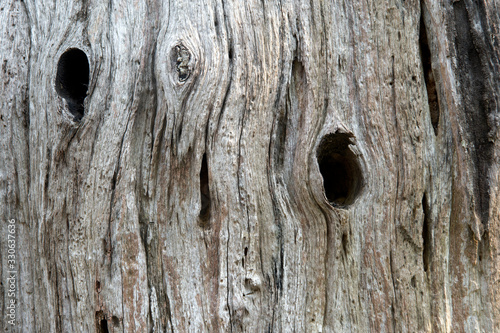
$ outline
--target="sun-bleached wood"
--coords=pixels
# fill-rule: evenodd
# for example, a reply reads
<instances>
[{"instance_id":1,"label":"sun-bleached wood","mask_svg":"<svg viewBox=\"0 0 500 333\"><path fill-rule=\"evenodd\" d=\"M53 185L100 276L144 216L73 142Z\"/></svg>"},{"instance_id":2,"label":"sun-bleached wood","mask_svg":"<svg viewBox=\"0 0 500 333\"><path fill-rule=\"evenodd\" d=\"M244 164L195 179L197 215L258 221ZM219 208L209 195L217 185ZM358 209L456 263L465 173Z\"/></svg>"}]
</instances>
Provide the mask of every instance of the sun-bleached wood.
<instances>
[{"instance_id":1,"label":"sun-bleached wood","mask_svg":"<svg viewBox=\"0 0 500 333\"><path fill-rule=\"evenodd\" d=\"M4 0L0 5L0 160L1 274L0 307L4 332L500 332L500 252L499 127L500 65L498 1L462 1L412 0L366 1L146 0L132 1ZM59 57L70 48L81 49L88 58L90 73L82 118L74 117L67 99L55 88ZM11 327L6 320L6 227L9 219L16 219L18 287L17 326ZM321 172L336 171L326 176L327 198ZM333 140L318 151L324 138ZM328 158L321 170L317 159Z\"/></svg>"}]
</instances>

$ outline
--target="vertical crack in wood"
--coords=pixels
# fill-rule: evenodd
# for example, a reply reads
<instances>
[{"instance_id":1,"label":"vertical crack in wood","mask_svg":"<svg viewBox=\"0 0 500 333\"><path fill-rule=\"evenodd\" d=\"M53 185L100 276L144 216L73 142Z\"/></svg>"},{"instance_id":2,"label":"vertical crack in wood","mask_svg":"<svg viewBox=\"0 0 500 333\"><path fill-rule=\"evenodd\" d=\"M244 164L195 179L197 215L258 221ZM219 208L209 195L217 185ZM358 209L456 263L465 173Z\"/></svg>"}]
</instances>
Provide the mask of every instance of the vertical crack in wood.
<instances>
[{"instance_id":1,"label":"vertical crack in wood","mask_svg":"<svg viewBox=\"0 0 500 333\"><path fill-rule=\"evenodd\" d=\"M390 278L391 276L393 295L391 303L391 320L393 331L394 332L398 332L396 328L397 327L396 316L396 306L398 303L396 297L396 293L397 287L395 275L394 260L393 255L392 236L391 239L391 246L389 252Z\"/></svg>"},{"instance_id":2,"label":"vertical crack in wood","mask_svg":"<svg viewBox=\"0 0 500 333\"><path fill-rule=\"evenodd\" d=\"M273 125L274 135L274 141L274 145L272 145L272 150L273 166L277 168L277 170L283 170L284 162L285 147L287 134L287 124L288 106L286 106L284 111L280 112L279 115L275 121ZM273 140L270 140L272 144ZM276 124L275 128L274 124Z\"/></svg>"},{"instance_id":3,"label":"vertical crack in wood","mask_svg":"<svg viewBox=\"0 0 500 333\"><path fill-rule=\"evenodd\" d=\"M430 214L429 210L428 201L426 194L424 194L422 200L423 219L422 234L423 244L422 248L422 252L423 264L425 273L429 274L429 267L431 262L432 248L432 237L431 222L429 214Z\"/></svg>"},{"instance_id":4,"label":"vertical crack in wood","mask_svg":"<svg viewBox=\"0 0 500 333\"><path fill-rule=\"evenodd\" d=\"M432 125L435 135L438 135L438 129L440 114L438 95L434 72L432 68L432 57L427 34L427 29L424 17L427 9L422 0L421 5L420 27L419 36L419 42L421 59L423 70L424 80L426 88L430 115Z\"/></svg>"},{"instance_id":5,"label":"vertical crack in wood","mask_svg":"<svg viewBox=\"0 0 500 333\"><path fill-rule=\"evenodd\" d=\"M275 302L278 303L278 295L282 295L283 289L284 262L284 242L283 237L282 224L279 211L276 207L274 210L276 227L277 229L277 241L279 249L278 257L273 256L273 274L274 286L277 292L276 293Z\"/></svg>"},{"instance_id":6,"label":"vertical crack in wood","mask_svg":"<svg viewBox=\"0 0 500 333\"><path fill-rule=\"evenodd\" d=\"M281 204L279 199L276 194L279 190L276 185L278 176L283 168L286 135L287 133L287 107L276 114L273 121L271 132L271 138L269 141L267 176L270 196L272 201L274 224L277 230L276 235L276 240L279 250L278 256L273 256L273 279L275 292L273 292L274 298L273 303L278 305L279 297L283 292L284 264L284 248L285 246L283 236L283 217L279 208ZM272 306L273 311L271 323L274 325L274 316L275 306ZM268 329L272 330L271 324L269 324Z\"/></svg>"},{"instance_id":7,"label":"vertical crack in wood","mask_svg":"<svg viewBox=\"0 0 500 333\"><path fill-rule=\"evenodd\" d=\"M210 205L211 201L210 196L209 179L209 175L207 161L206 153L204 153L202 160L200 174L200 195L201 207L199 215L201 221L201 225L205 227L207 226L210 215Z\"/></svg>"},{"instance_id":8,"label":"vertical crack in wood","mask_svg":"<svg viewBox=\"0 0 500 333\"><path fill-rule=\"evenodd\" d=\"M347 255L348 247L347 249L348 243L347 233L345 231L342 235L342 247L344 255L347 262Z\"/></svg>"},{"instance_id":9,"label":"vertical crack in wood","mask_svg":"<svg viewBox=\"0 0 500 333\"><path fill-rule=\"evenodd\" d=\"M222 120L223 114L226 108L226 104L229 98L232 85L234 65L233 64L233 59L234 47L228 20L228 12L226 8L225 1L223 0L221 3L225 30L227 34L228 60L229 71L228 78L229 81L224 95L223 100L217 121L216 133L219 131ZM231 237L229 224L227 222L226 229L227 234L226 247L226 256L225 260L226 270L226 289L226 303L229 319L228 328L231 333L233 330L233 317L231 299L230 275L229 268L230 264L229 255L230 248L229 246Z\"/></svg>"},{"instance_id":10,"label":"vertical crack in wood","mask_svg":"<svg viewBox=\"0 0 500 333\"><path fill-rule=\"evenodd\" d=\"M154 149L155 145L154 144L156 119L158 115L158 85L156 79L156 61L155 61L157 49L157 42L152 46L151 65L151 81L152 87L151 87L153 103L152 104L152 113L150 126L150 130L152 141L153 141L150 148L150 170L152 170L153 159ZM159 139L163 139L163 132L161 138ZM160 129L161 132L161 126Z\"/></svg>"}]
</instances>

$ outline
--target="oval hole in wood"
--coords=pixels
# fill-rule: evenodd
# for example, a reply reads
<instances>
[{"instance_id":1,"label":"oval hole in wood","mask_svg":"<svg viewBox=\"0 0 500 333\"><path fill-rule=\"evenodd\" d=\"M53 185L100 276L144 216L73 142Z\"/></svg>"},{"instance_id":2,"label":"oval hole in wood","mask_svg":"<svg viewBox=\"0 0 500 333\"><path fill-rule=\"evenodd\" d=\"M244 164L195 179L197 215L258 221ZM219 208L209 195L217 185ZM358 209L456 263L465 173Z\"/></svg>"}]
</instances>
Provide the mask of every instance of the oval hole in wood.
<instances>
[{"instance_id":1,"label":"oval hole in wood","mask_svg":"<svg viewBox=\"0 0 500 333\"><path fill-rule=\"evenodd\" d=\"M73 116L75 120L79 121L84 115L84 108L83 103L87 93L89 81L89 62L87 56L82 50L75 48L71 48L62 54L57 65L56 82L55 81L56 90L60 97L64 98L67 102L68 106L68 110Z\"/></svg>"},{"instance_id":2,"label":"oval hole in wood","mask_svg":"<svg viewBox=\"0 0 500 333\"><path fill-rule=\"evenodd\" d=\"M361 170L357 157L350 149L352 134L342 133L332 133L323 137L317 150L317 159L320 171L323 178L324 193L330 204L337 206L346 206L352 204L360 192L363 181Z\"/></svg>"}]
</instances>

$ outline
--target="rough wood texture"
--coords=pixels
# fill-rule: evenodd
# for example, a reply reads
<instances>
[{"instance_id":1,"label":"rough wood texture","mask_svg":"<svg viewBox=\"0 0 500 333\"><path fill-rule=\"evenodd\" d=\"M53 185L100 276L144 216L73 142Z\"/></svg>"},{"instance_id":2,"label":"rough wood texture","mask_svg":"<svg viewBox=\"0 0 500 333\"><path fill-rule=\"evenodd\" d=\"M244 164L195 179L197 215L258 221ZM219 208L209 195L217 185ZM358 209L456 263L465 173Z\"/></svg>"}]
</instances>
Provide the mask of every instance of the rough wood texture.
<instances>
[{"instance_id":1,"label":"rough wood texture","mask_svg":"<svg viewBox=\"0 0 500 333\"><path fill-rule=\"evenodd\" d=\"M3 330L9 332L500 332L500 90L499 1L300 1L202 1L4 0L0 5L0 54L1 58L0 125L1 306ZM59 59L66 49L80 48L88 57L90 74L83 118L79 121L80 103L55 85ZM7 323L7 223L15 218L17 229L17 322L14 327Z\"/></svg>"}]
</instances>

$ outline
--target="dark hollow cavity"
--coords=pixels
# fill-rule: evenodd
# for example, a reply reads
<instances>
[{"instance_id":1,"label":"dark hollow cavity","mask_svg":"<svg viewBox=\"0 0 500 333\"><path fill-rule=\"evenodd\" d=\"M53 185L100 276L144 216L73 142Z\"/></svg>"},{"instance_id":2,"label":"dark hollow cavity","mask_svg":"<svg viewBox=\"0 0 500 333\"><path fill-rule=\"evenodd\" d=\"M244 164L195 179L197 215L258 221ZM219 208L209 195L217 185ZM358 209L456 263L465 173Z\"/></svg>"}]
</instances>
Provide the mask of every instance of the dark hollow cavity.
<instances>
[{"instance_id":1,"label":"dark hollow cavity","mask_svg":"<svg viewBox=\"0 0 500 333\"><path fill-rule=\"evenodd\" d=\"M96 314L96 332L101 333L107 333L109 332L108 328L108 324L104 314L103 311L97 311Z\"/></svg>"},{"instance_id":2,"label":"dark hollow cavity","mask_svg":"<svg viewBox=\"0 0 500 333\"><path fill-rule=\"evenodd\" d=\"M108 327L107 320L103 319L101 321L101 332L104 333L108 333L109 331L108 332Z\"/></svg>"},{"instance_id":3,"label":"dark hollow cavity","mask_svg":"<svg viewBox=\"0 0 500 333\"><path fill-rule=\"evenodd\" d=\"M428 201L424 193L422 200L422 206L424 218L423 223L422 229L423 249L422 253L423 257L423 262L424 270L427 274L429 271L429 266L431 259L431 253L432 253L431 249L432 243L431 224L429 216L429 210Z\"/></svg>"},{"instance_id":4,"label":"dark hollow cavity","mask_svg":"<svg viewBox=\"0 0 500 333\"><path fill-rule=\"evenodd\" d=\"M114 326L115 327L119 327L120 323L120 321L118 317L114 316L112 316L112 322Z\"/></svg>"},{"instance_id":5,"label":"dark hollow cavity","mask_svg":"<svg viewBox=\"0 0 500 333\"><path fill-rule=\"evenodd\" d=\"M317 159L323 179L324 192L328 200L332 205L339 206L346 206L353 203L360 192L363 182L361 170L357 157L350 149L352 135L343 133L327 134L321 141L317 151Z\"/></svg>"},{"instance_id":6,"label":"dark hollow cavity","mask_svg":"<svg viewBox=\"0 0 500 333\"><path fill-rule=\"evenodd\" d=\"M200 219L208 219L210 214L210 196L209 183L208 170L206 154L203 155L201 168L200 173L200 194L201 200Z\"/></svg>"},{"instance_id":7,"label":"dark hollow cavity","mask_svg":"<svg viewBox=\"0 0 500 333\"><path fill-rule=\"evenodd\" d=\"M87 93L89 81L89 63L86 55L81 49L72 48L63 53L60 58L57 67L56 80L55 84L56 90L60 97L64 98L68 105L68 111L73 115L75 120L80 120L84 115L84 108L83 103Z\"/></svg>"}]
</instances>

